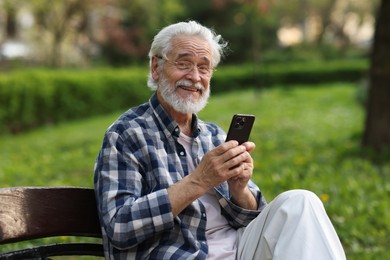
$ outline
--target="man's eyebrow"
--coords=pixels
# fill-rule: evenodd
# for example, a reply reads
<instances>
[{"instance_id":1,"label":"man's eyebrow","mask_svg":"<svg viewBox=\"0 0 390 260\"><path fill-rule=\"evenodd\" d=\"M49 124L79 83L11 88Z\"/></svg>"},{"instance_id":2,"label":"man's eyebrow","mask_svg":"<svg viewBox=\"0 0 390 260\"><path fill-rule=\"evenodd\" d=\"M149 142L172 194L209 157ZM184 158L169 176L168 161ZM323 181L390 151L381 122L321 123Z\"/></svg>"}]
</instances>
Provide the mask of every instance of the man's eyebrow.
<instances>
[{"instance_id":1,"label":"man's eyebrow","mask_svg":"<svg viewBox=\"0 0 390 260\"><path fill-rule=\"evenodd\" d=\"M182 54L178 54L177 60L178 59L189 57L194 57L194 55L190 53L180 53ZM206 57L206 56L202 56L204 57L201 57L201 59L207 62L210 62L209 58Z\"/></svg>"}]
</instances>

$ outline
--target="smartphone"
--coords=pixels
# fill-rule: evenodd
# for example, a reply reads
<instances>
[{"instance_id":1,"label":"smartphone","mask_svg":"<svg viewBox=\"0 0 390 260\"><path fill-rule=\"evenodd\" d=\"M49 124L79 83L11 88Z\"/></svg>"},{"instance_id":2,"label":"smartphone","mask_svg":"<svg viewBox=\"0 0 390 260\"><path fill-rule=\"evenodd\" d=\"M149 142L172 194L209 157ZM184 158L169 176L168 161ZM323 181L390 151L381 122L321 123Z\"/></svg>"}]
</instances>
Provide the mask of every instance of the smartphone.
<instances>
[{"instance_id":1,"label":"smartphone","mask_svg":"<svg viewBox=\"0 0 390 260\"><path fill-rule=\"evenodd\" d=\"M249 140L250 133L255 120L255 116L253 115L241 114L235 114L232 119L227 135L226 141L233 140L234 140L238 141L240 145L241 144Z\"/></svg>"}]
</instances>

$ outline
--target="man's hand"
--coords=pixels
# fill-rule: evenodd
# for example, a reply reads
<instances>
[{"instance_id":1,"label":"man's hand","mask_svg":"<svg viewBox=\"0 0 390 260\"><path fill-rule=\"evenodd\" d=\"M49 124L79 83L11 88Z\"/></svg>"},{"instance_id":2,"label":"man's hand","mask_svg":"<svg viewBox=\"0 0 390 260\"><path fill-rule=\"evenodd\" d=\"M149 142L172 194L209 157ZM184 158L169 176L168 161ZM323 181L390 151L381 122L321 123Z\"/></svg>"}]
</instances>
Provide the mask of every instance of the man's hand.
<instances>
[{"instance_id":1,"label":"man's hand","mask_svg":"<svg viewBox=\"0 0 390 260\"><path fill-rule=\"evenodd\" d=\"M171 202L172 209L175 216L196 199L203 195L209 190L228 180L230 190L233 196L234 202L241 207L249 209L256 209L257 203L253 195L247 187L248 182L252 176L253 162L250 153L255 148L255 144L251 142L239 145L237 141L230 141L220 145L209 152L204 156L195 171L170 187L168 192Z\"/></svg>"},{"instance_id":2,"label":"man's hand","mask_svg":"<svg viewBox=\"0 0 390 260\"><path fill-rule=\"evenodd\" d=\"M254 149L254 143L247 143L244 145L240 145L235 141L229 141L217 147L205 155L193 174L193 177L196 177L204 187L208 190L222 183L223 182L233 178L244 180L249 177L246 181L246 184L251 177L251 168L253 168L253 163L248 150L251 151Z\"/></svg>"},{"instance_id":3,"label":"man's hand","mask_svg":"<svg viewBox=\"0 0 390 260\"><path fill-rule=\"evenodd\" d=\"M238 164L237 168L242 171L237 176L233 177L228 180L229 188L232 194L233 201L238 205L244 208L253 210L257 209L257 203L253 195L248 187L248 183L252 177L254 167L252 158L249 153L251 153L255 148L255 144L252 142L247 142L242 145L246 147L246 152L248 155L247 160L243 161L239 166Z\"/></svg>"}]
</instances>

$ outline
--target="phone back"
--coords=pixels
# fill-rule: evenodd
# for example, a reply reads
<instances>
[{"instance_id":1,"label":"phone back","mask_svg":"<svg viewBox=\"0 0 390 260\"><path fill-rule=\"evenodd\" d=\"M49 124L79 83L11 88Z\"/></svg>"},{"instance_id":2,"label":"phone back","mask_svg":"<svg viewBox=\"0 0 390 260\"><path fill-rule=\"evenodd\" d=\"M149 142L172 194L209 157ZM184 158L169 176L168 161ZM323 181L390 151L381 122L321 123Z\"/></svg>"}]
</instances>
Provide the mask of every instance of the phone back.
<instances>
[{"instance_id":1,"label":"phone back","mask_svg":"<svg viewBox=\"0 0 390 260\"><path fill-rule=\"evenodd\" d=\"M255 117L252 115L241 114L238 114L234 115L229 128L227 136L226 141L232 140L236 140L237 141L241 144L249 140L249 138L253 124L254 124Z\"/></svg>"}]
</instances>

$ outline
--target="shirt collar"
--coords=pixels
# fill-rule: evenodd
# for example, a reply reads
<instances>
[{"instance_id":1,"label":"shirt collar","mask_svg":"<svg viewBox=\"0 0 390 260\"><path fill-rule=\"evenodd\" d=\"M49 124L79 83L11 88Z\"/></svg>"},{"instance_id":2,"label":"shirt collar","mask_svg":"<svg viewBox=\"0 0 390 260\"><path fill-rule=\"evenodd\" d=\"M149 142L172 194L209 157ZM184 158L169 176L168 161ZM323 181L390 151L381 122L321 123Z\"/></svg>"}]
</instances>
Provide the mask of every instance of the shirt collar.
<instances>
[{"instance_id":1,"label":"shirt collar","mask_svg":"<svg viewBox=\"0 0 390 260\"><path fill-rule=\"evenodd\" d=\"M163 107L159 101L155 92L151 97L149 101L150 105L153 110L154 114L160 123L163 128L164 132L177 138L179 137L180 133L180 129L178 125L167 112ZM201 129L198 125L198 118L196 114L192 114L192 127L193 137L196 138L199 134L201 130Z\"/></svg>"}]
</instances>

